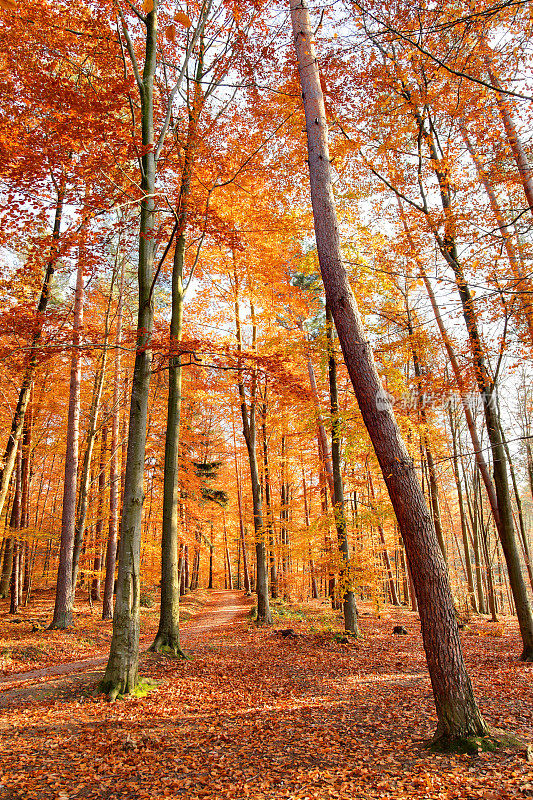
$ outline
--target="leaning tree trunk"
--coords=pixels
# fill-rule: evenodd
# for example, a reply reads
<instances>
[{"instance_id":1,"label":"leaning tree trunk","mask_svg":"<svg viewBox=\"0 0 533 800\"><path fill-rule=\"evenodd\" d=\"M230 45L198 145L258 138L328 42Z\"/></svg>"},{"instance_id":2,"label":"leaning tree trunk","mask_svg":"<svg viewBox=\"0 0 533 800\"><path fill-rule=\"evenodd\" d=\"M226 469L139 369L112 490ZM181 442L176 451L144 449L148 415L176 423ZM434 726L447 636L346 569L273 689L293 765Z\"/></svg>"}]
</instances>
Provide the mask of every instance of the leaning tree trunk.
<instances>
[{"instance_id":1,"label":"leaning tree trunk","mask_svg":"<svg viewBox=\"0 0 533 800\"><path fill-rule=\"evenodd\" d=\"M390 403L383 390L342 258L338 223L333 193L328 143L328 129L309 15L305 0L289 0L306 120L311 191L318 256L328 303L331 309L347 366L361 412L377 456L407 551L418 600L423 639L438 718L436 737L446 741L487 734L487 728L478 709L464 662L446 568L413 463L402 440Z\"/></svg>"},{"instance_id":2,"label":"leaning tree trunk","mask_svg":"<svg viewBox=\"0 0 533 800\"><path fill-rule=\"evenodd\" d=\"M471 350L476 381L482 402L487 431L492 453L494 486L497 502L497 515L495 519L506 562L509 580L515 604L523 646L521 660L533 662L533 611L530 603L526 584L522 571L515 533L507 470L507 463L496 399L496 388L487 370L485 351L481 340L473 297L465 277L462 263L459 257L455 236L455 226L448 174L440 159L434 137L433 128L427 130L421 113L413 102L407 88L403 95L411 102L414 117L418 126L420 136L426 140L434 173L439 185L439 190L444 219L444 233L442 237L433 226L433 233L443 257L453 271L460 298Z\"/></svg>"},{"instance_id":3,"label":"leaning tree trunk","mask_svg":"<svg viewBox=\"0 0 533 800\"><path fill-rule=\"evenodd\" d=\"M128 693L134 690L138 682L140 612L140 556L142 509L144 497L143 483L152 356L150 344L153 324L152 279L153 274L156 171L153 120L153 89L157 52L157 24L155 6L146 16L146 43L144 68L140 87L143 155L141 189L142 193L139 237L137 347L132 384L123 509L122 514L116 603L113 618L113 633L108 661L101 688L113 699L120 693Z\"/></svg>"}]
</instances>

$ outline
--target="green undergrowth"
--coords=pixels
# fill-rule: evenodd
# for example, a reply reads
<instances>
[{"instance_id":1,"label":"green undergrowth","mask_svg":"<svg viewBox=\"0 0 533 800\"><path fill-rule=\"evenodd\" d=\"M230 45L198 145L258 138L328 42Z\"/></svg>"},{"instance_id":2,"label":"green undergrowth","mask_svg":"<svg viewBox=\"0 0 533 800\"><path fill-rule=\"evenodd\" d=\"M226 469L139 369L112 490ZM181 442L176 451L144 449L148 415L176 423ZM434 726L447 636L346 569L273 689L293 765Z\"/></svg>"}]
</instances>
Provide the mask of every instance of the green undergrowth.
<instances>
[{"instance_id":1,"label":"green undergrowth","mask_svg":"<svg viewBox=\"0 0 533 800\"><path fill-rule=\"evenodd\" d=\"M286 601L282 599L273 599L271 602L271 611L274 624L289 621L306 621L306 615L302 607L297 604Z\"/></svg>"}]
</instances>

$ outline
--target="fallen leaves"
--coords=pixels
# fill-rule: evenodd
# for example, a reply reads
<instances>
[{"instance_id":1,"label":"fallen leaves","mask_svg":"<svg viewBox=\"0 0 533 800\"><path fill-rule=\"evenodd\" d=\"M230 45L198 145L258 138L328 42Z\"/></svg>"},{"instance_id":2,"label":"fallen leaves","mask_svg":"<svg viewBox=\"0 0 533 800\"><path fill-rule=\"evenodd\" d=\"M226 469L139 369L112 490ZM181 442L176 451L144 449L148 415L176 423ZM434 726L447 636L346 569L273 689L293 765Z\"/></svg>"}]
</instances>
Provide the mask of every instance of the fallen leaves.
<instances>
[{"instance_id":1,"label":"fallen leaves","mask_svg":"<svg viewBox=\"0 0 533 800\"><path fill-rule=\"evenodd\" d=\"M377 620L373 615L361 616L362 637L353 648L338 643L331 633L310 632L302 621L292 623L298 638L285 639L268 629L249 628L244 607L240 624L226 624L213 628L198 624L191 660L178 662L152 655L144 656L142 674L161 682L147 697L109 704L100 696L56 695L5 710L0 734L3 758L0 779L10 800L65 800L60 793L82 800L160 800L166 797L190 800L245 800L306 800L376 800L382 798L431 800L512 800L531 796L532 769L524 754L506 750L477 756L431 755L420 747L420 740L432 733L436 724L433 703L416 614L398 610ZM526 739L533 738L533 723L529 714L533 697L532 667L516 660L518 645L516 624L507 620L502 637L464 637L465 652L480 703L490 724L514 731ZM393 636L392 624L405 624L411 636ZM490 623L472 623L483 631Z\"/></svg>"}]
</instances>

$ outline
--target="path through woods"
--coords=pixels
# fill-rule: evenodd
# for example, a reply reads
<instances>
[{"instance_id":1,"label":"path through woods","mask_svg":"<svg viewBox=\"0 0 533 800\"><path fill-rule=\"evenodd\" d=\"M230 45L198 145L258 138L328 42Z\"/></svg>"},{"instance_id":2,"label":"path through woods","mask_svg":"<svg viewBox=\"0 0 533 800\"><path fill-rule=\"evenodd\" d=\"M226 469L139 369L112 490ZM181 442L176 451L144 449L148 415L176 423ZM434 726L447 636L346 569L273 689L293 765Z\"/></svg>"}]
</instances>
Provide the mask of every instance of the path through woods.
<instances>
[{"instance_id":1,"label":"path through woods","mask_svg":"<svg viewBox=\"0 0 533 800\"><path fill-rule=\"evenodd\" d=\"M111 800L160 800L164 798L303 799L424 798L443 800L448 798L500 800L533 797L533 766L521 752L505 751L468 756L430 755L420 747L420 735L430 735L436 723L417 615L404 610L387 610L378 618L372 609L363 607L361 626L364 638L349 644L338 643L328 632L314 632L302 622L290 621L298 637L284 639L277 630L254 628L248 614L251 602L236 592L214 592L207 604L183 632L183 644L193 658L185 663L146 653L142 661L142 674L160 682L145 698L129 698L112 704L90 692L101 674L90 664L87 671L31 687L26 683L1 694L6 702L0 712L0 800L60 800L88 798ZM497 630L486 621L473 623L463 638L466 659L489 724L513 730L527 740L532 741L533 666L516 661L517 626L509 617ZM410 634L394 637L392 627L403 623ZM11 674L9 687L20 677Z\"/></svg>"}]
</instances>

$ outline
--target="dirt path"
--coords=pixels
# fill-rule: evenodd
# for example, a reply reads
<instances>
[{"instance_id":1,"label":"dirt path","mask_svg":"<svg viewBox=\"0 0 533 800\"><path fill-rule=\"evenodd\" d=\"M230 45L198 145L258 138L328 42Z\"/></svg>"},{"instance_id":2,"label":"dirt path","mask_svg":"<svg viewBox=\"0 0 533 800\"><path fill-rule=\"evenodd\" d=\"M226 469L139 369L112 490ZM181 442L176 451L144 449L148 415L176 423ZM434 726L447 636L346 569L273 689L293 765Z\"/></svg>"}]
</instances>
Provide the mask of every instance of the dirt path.
<instances>
[{"instance_id":1,"label":"dirt path","mask_svg":"<svg viewBox=\"0 0 533 800\"><path fill-rule=\"evenodd\" d=\"M192 651L214 633L222 633L236 625L243 624L246 620L251 602L242 592L226 591L213 591L202 611L190 619L181 632L180 638L182 647ZM45 684L52 692L58 683L71 676L84 676L88 673L96 673L100 667L107 663L108 654L97 657L64 663L39 669L12 674L0 677L0 707L13 700L26 696L31 687ZM153 639L153 634L140 636L140 649L145 651Z\"/></svg>"}]
</instances>

